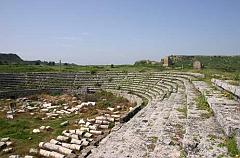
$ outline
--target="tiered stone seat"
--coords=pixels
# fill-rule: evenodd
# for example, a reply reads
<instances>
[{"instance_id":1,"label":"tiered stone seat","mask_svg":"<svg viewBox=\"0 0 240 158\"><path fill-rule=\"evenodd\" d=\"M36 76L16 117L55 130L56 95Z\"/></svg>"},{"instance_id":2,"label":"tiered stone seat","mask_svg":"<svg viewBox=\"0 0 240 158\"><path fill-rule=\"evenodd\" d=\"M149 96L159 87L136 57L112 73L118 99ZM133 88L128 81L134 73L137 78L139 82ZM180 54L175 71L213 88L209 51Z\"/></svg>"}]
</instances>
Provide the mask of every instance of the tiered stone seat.
<instances>
[{"instance_id":1,"label":"tiered stone seat","mask_svg":"<svg viewBox=\"0 0 240 158\"><path fill-rule=\"evenodd\" d=\"M183 152L184 154L184 149L182 149L182 145L184 142L186 149L190 146L188 136L194 137L201 138L198 140L201 145L198 147L193 145L193 148L186 151L186 155L190 157L216 157L220 155L226 155L226 148L217 147L218 143L215 142L214 150L211 151L203 145L210 147L214 143L211 139L208 143L206 140L209 134L216 134L211 131L206 131L199 125L196 127L200 127L194 131L195 126L192 122L195 120L191 118L191 111L186 109L186 113L190 115L187 119L185 114L179 111L179 109L184 109L184 106L191 105L191 99L195 98L189 98L185 94L187 87L187 94L192 92L189 90L195 90L194 87L189 87L190 83L188 79L178 77L178 91L175 93L171 93L170 97L160 102L153 100L149 102L149 104L132 119L121 127L118 131L114 131L103 140L98 148L94 149L89 157L93 158L98 157L114 158L133 157L180 157ZM202 126L205 123L199 119L195 121L200 121ZM197 135L196 131L200 132L202 134ZM201 111L196 110L199 114ZM211 125L215 123L211 121ZM215 129L215 126L211 127ZM223 140L219 140L220 143ZM185 134L186 129L187 133Z\"/></svg>"},{"instance_id":2,"label":"tiered stone seat","mask_svg":"<svg viewBox=\"0 0 240 158\"><path fill-rule=\"evenodd\" d=\"M226 147L221 147L221 144L223 144L225 139L224 133L223 133L214 116L211 116L205 117L205 114L210 113L206 110L203 110L199 109L196 100L199 95L199 93L191 83L185 81L186 92L187 100L186 99L187 110L186 131L184 135L183 144L183 146L187 154L187 157L212 157L210 158L217 157L227 157L227 151Z\"/></svg>"},{"instance_id":3,"label":"tiered stone seat","mask_svg":"<svg viewBox=\"0 0 240 158\"><path fill-rule=\"evenodd\" d=\"M92 90L96 90L103 89L112 91L128 93L134 95L139 96L148 100L148 105L139 112L129 121L114 128L110 134L102 140L97 148L91 150L92 152L89 157L119 158L124 157L161 157L165 158L170 157L179 157L184 155L187 157L219 157L223 156L228 157L227 148L221 146L225 138L225 133L229 135L239 127L239 115L232 111L238 106L236 102L224 102L229 104L229 106L223 106L223 102L219 103L210 101L219 98L214 92L209 95L208 88L203 81L193 81L194 85L192 84L192 80L204 76L200 74L185 72L162 72L140 73L112 72L99 72L92 74L89 72L80 72L78 73L31 73L15 75L9 74L0 75L4 82L0 82L1 89L6 90L10 90L6 83L12 83L12 90L17 89L26 89L31 88L35 89L50 88L71 88L75 89L83 87L87 87ZM209 111L198 109L196 99L200 94L197 89L206 96L211 107L216 115L208 118L202 116ZM16 80L16 87L13 86ZM226 132L222 132L221 127ZM229 111L232 115L230 117Z\"/></svg>"},{"instance_id":4,"label":"tiered stone seat","mask_svg":"<svg viewBox=\"0 0 240 158\"><path fill-rule=\"evenodd\" d=\"M240 109L240 104L238 101L230 99L224 96L221 91L220 91L215 88L210 86L206 83L202 81L195 81L193 82L195 86L206 98L208 103L213 110L214 112L215 117L217 121L221 126L225 133L225 134L229 136L236 135L239 150L240 148L240 117L239 113Z\"/></svg>"},{"instance_id":5,"label":"tiered stone seat","mask_svg":"<svg viewBox=\"0 0 240 158\"><path fill-rule=\"evenodd\" d=\"M212 135L217 134L224 137L223 133L218 134L219 128L212 117L210 121L205 121L202 119L194 119L192 115L191 105L194 98L191 97L191 93L196 93L194 88L189 81L193 77L187 77L175 76L171 78L177 78L177 80L172 82L177 84L178 89L177 93L172 93L169 98L165 98L162 102L150 101L146 108L145 108L119 130L112 133L102 141L99 147L94 150L90 157L109 157L113 158L118 157L179 157L185 152L188 157L215 157L224 155L228 155L225 147L219 147L218 145L224 141L220 137L215 140L206 140ZM193 148L189 148L195 137L200 145L198 146L193 145ZM183 109L187 106L186 114L191 116L186 118L185 114L179 112L179 108ZM197 109L194 111L199 115L203 112ZM204 130L208 125L212 127L208 130ZM184 144L185 149L182 149L182 144ZM214 150L210 151L211 146ZM197 126L193 126L195 122ZM198 94L195 94L195 99ZM193 138L190 141L189 137ZM188 95L190 95L189 99Z\"/></svg>"},{"instance_id":6,"label":"tiered stone seat","mask_svg":"<svg viewBox=\"0 0 240 158\"><path fill-rule=\"evenodd\" d=\"M227 81L216 79L213 78L211 81L213 84L227 91L232 93L233 94L240 100L240 85L233 85Z\"/></svg>"}]
</instances>

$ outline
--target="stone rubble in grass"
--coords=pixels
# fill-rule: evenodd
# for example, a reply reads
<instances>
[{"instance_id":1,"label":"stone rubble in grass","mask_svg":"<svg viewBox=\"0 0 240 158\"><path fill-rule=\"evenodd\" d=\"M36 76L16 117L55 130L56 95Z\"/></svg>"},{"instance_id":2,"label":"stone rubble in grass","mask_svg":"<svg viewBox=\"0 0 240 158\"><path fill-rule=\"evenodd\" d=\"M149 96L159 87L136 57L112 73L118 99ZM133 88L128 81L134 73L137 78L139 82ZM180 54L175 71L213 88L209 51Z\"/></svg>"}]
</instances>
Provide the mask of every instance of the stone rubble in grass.
<instances>
[{"instance_id":1,"label":"stone rubble in grass","mask_svg":"<svg viewBox=\"0 0 240 158\"><path fill-rule=\"evenodd\" d=\"M33 129L33 131L31 132L36 133L40 133L41 132L40 129Z\"/></svg>"},{"instance_id":2,"label":"stone rubble in grass","mask_svg":"<svg viewBox=\"0 0 240 158\"><path fill-rule=\"evenodd\" d=\"M30 100L25 97L23 98L18 98L16 101L16 103L21 105L22 106L18 106L14 114L11 112L13 111L7 111L8 108L5 108L7 109L2 111L6 111L6 118L9 119L14 119L15 116L13 115L17 114L29 113L31 115L41 114L45 114L46 117L42 118L43 120L50 119L60 118L62 116L73 114L77 115L78 113L79 115L79 110L84 107L89 107L90 105L95 106L96 103L94 102L88 102L84 104L82 104L80 100L76 100L76 97L72 97L72 99L71 106L67 104L59 104L48 102L48 100L38 101ZM10 98L9 101L11 101Z\"/></svg>"},{"instance_id":3,"label":"stone rubble in grass","mask_svg":"<svg viewBox=\"0 0 240 158\"><path fill-rule=\"evenodd\" d=\"M37 150L39 149L34 148L30 148L29 151L30 154L37 155L39 151Z\"/></svg>"},{"instance_id":4,"label":"stone rubble in grass","mask_svg":"<svg viewBox=\"0 0 240 158\"><path fill-rule=\"evenodd\" d=\"M20 156L18 155L10 155L9 158L20 158Z\"/></svg>"},{"instance_id":5,"label":"stone rubble in grass","mask_svg":"<svg viewBox=\"0 0 240 158\"><path fill-rule=\"evenodd\" d=\"M1 151L4 153L11 153L13 150L13 148L6 148Z\"/></svg>"},{"instance_id":6,"label":"stone rubble in grass","mask_svg":"<svg viewBox=\"0 0 240 158\"><path fill-rule=\"evenodd\" d=\"M65 121L61 123L60 126L67 126L69 123L69 121Z\"/></svg>"},{"instance_id":7,"label":"stone rubble in grass","mask_svg":"<svg viewBox=\"0 0 240 158\"><path fill-rule=\"evenodd\" d=\"M48 144L48 142L41 142L39 145L40 149L40 153L39 154L46 157L51 157L52 153L50 152L55 152L61 154L57 156L68 155L66 152L70 152L71 154L71 151L65 151L65 154L64 152L65 148L70 149L77 152L89 146L89 145L93 147L104 137L100 137L105 133L105 134L109 133L109 126L110 122L108 121L115 122L114 118L109 114L104 114L102 115L94 117L96 118L86 119L81 119L75 122L80 127L76 129L63 130L62 135L57 136L56 139L51 139ZM80 155L87 155L89 154L91 150L87 151L81 152L82 154ZM41 129L45 129L45 127L40 127ZM66 124L66 121L61 124ZM120 114L119 116L116 117L120 117Z\"/></svg>"},{"instance_id":8,"label":"stone rubble in grass","mask_svg":"<svg viewBox=\"0 0 240 158\"><path fill-rule=\"evenodd\" d=\"M9 137L4 137L6 138L1 138L0 141L0 153L2 151L4 153L10 153L14 150L13 149L11 146L13 145L13 143L10 139Z\"/></svg>"}]
</instances>

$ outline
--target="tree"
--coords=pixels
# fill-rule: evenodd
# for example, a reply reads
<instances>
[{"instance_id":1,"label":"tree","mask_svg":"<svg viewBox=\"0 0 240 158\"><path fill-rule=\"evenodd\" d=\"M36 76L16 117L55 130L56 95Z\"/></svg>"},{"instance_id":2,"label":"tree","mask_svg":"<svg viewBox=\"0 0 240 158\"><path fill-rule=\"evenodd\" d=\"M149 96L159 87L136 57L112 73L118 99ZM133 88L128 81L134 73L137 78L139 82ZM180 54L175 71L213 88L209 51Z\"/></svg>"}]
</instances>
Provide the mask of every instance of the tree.
<instances>
[{"instance_id":1,"label":"tree","mask_svg":"<svg viewBox=\"0 0 240 158\"><path fill-rule=\"evenodd\" d=\"M38 59L35 63L35 65L40 65L41 61L39 60Z\"/></svg>"},{"instance_id":2,"label":"tree","mask_svg":"<svg viewBox=\"0 0 240 158\"><path fill-rule=\"evenodd\" d=\"M52 61L48 62L49 67L50 66L54 66L55 64L55 62L54 61L50 62Z\"/></svg>"}]
</instances>

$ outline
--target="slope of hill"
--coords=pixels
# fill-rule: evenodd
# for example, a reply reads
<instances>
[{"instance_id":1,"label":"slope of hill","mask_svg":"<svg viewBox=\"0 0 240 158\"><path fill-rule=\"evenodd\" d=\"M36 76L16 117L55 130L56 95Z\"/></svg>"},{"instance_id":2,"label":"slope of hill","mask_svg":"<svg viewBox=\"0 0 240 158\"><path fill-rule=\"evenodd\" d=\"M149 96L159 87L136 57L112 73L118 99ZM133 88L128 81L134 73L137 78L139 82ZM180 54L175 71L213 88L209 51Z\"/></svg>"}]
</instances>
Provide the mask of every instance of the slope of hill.
<instances>
[{"instance_id":1,"label":"slope of hill","mask_svg":"<svg viewBox=\"0 0 240 158\"><path fill-rule=\"evenodd\" d=\"M173 66L175 67L179 67L183 66L185 68L192 68L192 65L193 61L197 60L201 62L204 66L204 68L209 69L217 69L227 71L240 71L240 55L238 56L170 56L173 62Z\"/></svg>"},{"instance_id":2,"label":"slope of hill","mask_svg":"<svg viewBox=\"0 0 240 158\"><path fill-rule=\"evenodd\" d=\"M13 54L9 53L11 54L0 53L0 64L20 64L24 62L17 54Z\"/></svg>"}]
</instances>

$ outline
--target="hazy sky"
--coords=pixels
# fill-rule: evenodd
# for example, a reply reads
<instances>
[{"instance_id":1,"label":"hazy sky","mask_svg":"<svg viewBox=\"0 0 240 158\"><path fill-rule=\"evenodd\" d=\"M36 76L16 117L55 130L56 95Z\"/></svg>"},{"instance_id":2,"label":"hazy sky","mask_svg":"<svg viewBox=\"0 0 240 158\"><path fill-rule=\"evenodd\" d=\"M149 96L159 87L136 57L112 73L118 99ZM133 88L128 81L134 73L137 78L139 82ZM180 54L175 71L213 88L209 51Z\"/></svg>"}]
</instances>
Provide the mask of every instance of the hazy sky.
<instances>
[{"instance_id":1,"label":"hazy sky","mask_svg":"<svg viewBox=\"0 0 240 158\"><path fill-rule=\"evenodd\" d=\"M60 58L64 62L72 62L80 64L117 64L132 63L137 60L142 59L148 59L157 60L166 55L173 54L198 54L202 55L215 54L229 55L230 54L240 55L240 0L0 0L0 52L15 53L19 54L24 60L34 60L34 59L58 61Z\"/></svg>"}]
</instances>

